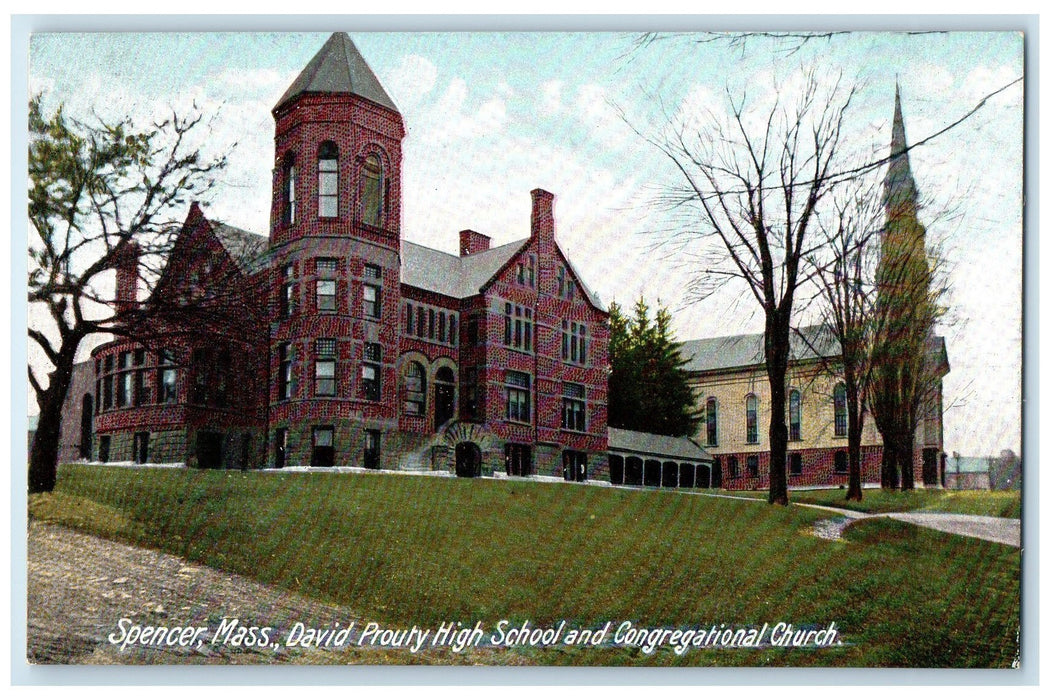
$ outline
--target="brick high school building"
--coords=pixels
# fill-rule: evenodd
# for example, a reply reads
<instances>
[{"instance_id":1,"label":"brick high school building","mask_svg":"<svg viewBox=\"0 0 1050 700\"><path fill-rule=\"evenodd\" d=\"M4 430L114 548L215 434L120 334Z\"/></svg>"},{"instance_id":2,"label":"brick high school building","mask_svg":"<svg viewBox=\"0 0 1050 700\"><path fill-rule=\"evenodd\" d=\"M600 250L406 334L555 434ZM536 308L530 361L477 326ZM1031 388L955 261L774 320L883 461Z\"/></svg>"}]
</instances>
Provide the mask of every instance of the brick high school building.
<instances>
[{"instance_id":1,"label":"brick high school building","mask_svg":"<svg viewBox=\"0 0 1050 700\"><path fill-rule=\"evenodd\" d=\"M447 469L463 476L495 472L550 475L575 480L608 476L606 415L608 314L555 242L554 195L534 189L529 238L493 248L487 235L461 231L458 257L402 240L401 228L403 120L396 107L347 35L337 32L318 52L275 106L275 165L269 238L209 220L200 207L192 206L155 292L171 300L206 305L237 320L237 332L221 328L161 333L147 345L121 339L98 347L86 369L94 372L94 396L84 395L77 426L94 421L93 457L101 461L173 462L205 467L361 466L394 469ZM117 304L135 304L138 256L132 248L117 272Z\"/></svg>"}]
</instances>

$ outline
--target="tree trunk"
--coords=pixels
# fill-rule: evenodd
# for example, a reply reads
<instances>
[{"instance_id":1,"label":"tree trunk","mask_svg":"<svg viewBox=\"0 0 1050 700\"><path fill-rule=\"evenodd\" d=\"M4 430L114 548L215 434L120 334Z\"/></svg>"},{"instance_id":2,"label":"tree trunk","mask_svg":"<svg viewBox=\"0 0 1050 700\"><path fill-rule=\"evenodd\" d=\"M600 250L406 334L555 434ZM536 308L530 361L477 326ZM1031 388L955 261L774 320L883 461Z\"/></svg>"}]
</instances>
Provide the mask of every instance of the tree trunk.
<instances>
[{"instance_id":1,"label":"tree trunk","mask_svg":"<svg viewBox=\"0 0 1050 700\"><path fill-rule=\"evenodd\" d=\"M848 448L848 485L846 501L861 501L863 497L862 490L861 467L861 434L863 426L853 407L849 406Z\"/></svg>"},{"instance_id":2,"label":"tree trunk","mask_svg":"<svg viewBox=\"0 0 1050 700\"><path fill-rule=\"evenodd\" d=\"M769 436L770 451L769 466L769 504L788 505L787 476L787 458L788 432L786 424L786 393L785 384L789 352L789 327L787 323L779 324L774 320L766 322L766 366L770 389L770 413Z\"/></svg>"},{"instance_id":3,"label":"tree trunk","mask_svg":"<svg viewBox=\"0 0 1050 700\"><path fill-rule=\"evenodd\" d=\"M71 381L72 371L77 343L66 340L60 352L56 368L50 373L48 387L37 397L40 410L37 428L30 450L28 478L28 490L29 494L49 492L54 489L57 478L58 454L61 436L62 409Z\"/></svg>"},{"instance_id":4,"label":"tree trunk","mask_svg":"<svg viewBox=\"0 0 1050 700\"><path fill-rule=\"evenodd\" d=\"M889 436L887 431L883 436L883 446L881 476L881 488L885 490L897 490L899 487L899 479L897 461L895 450L895 442L891 436Z\"/></svg>"},{"instance_id":5,"label":"tree trunk","mask_svg":"<svg viewBox=\"0 0 1050 700\"><path fill-rule=\"evenodd\" d=\"M899 455L898 460L900 471L901 480L900 487L900 491L907 491L914 490L915 485L914 480L914 459L913 440L902 440L898 442Z\"/></svg>"}]
</instances>

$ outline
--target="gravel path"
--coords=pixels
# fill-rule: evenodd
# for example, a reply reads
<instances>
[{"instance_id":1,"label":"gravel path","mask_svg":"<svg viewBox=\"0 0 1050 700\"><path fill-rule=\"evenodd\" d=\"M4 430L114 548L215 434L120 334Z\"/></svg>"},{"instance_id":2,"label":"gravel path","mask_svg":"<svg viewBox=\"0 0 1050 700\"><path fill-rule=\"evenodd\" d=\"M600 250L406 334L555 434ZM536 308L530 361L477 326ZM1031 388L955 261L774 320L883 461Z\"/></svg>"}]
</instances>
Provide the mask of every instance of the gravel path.
<instances>
[{"instance_id":1,"label":"gravel path","mask_svg":"<svg viewBox=\"0 0 1050 700\"><path fill-rule=\"evenodd\" d=\"M919 512L872 514L813 504L795 503L801 507L807 507L835 513L836 517L815 522L813 526L814 535L823 539L840 540L846 527L856 520L877 517L885 517L948 533L995 542L1015 547L1021 547L1021 523L1019 519L1004 518L975 515Z\"/></svg>"},{"instance_id":2,"label":"gravel path","mask_svg":"<svg viewBox=\"0 0 1050 700\"><path fill-rule=\"evenodd\" d=\"M393 648L357 647L353 642L364 624L349 608L320 603L252 580L191 563L171 555L90 536L55 525L33 521L29 527L27 549L28 661L43 664L259 664L282 663L315 664L488 664L511 665L526 663L523 657L506 650L473 649L461 654L445 648L421 648L418 653ZM185 645L175 638L156 645L110 643L110 637L120 640L122 618L126 632L134 626L204 627L209 629ZM342 628L354 621L355 629L349 645L339 648L286 646L287 636L297 622L318 629ZM237 634L212 641L223 620L239 619L235 626L271 626L270 645L249 645L247 635L237 645Z\"/></svg>"}]
</instances>

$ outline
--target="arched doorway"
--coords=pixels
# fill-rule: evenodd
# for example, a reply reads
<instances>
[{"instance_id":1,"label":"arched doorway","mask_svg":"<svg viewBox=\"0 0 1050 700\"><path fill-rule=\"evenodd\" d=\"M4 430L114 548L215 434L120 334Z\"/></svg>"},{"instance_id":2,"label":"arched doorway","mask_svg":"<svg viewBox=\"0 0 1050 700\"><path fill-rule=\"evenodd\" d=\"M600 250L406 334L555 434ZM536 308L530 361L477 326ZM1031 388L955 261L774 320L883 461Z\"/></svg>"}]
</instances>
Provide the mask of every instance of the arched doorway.
<instances>
[{"instance_id":1,"label":"arched doorway","mask_svg":"<svg viewBox=\"0 0 1050 700\"><path fill-rule=\"evenodd\" d=\"M447 367L442 367L435 373L434 389L435 393L434 430L436 431L454 417L455 395L455 377L453 371Z\"/></svg>"},{"instance_id":2,"label":"arched doorway","mask_svg":"<svg viewBox=\"0 0 1050 700\"><path fill-rule=\"evenodd\" d=\"M472 442L462 442L457 444L455 449L456 465L456 476L461 477L472 478L480 476L482 455L479 446Z\"/></svg>"}]
</instances>

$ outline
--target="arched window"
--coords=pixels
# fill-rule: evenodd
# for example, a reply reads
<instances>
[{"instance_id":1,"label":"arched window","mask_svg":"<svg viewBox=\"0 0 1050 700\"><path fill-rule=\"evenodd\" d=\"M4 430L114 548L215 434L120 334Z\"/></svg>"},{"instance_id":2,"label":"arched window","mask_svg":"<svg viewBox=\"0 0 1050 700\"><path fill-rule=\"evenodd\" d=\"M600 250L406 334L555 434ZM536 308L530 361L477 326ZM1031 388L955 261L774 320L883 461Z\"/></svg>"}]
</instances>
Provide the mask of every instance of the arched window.
<instances>
[{"instance_id":1,"label":"arched window","mask_svg":"<svg viewBox=\"0 0 1050 700\"><path fill-rule=\"evenodd\" d=\"M296 223L296 167L294 154L289 153L283 158L281 184L281 220L284 227Z\"/></svg>"},{"instance_id":2,"label":"arched window","mask_svg":"<svg viewBox=\"0 0 1050 700\"><path fill-rule=\"evenodd\" d=\"M796 441L801 440L801 392L797 389L791 389L789 395L789 440Z\"/></svg>"},{"instance_id":3,"label":"arched window","mask_svg":"<svg viewBox=\"0 0 1050 700\"><path fill-rule=\"evenodd\" d=\"M318 216L322 218L333 218L338 216L338 159L339 155L338 148L333 141L325 141L320 145L318 153Z\"/></svg>"},{"instance_id":4,"label":"arched window","mask_svg":"<svg viewBox=\"0 0 1050 700\"><path fill-rule=\"evenodd\" d=\"M382 165L377 155L373 154L367 157L362 165L360 182L361 194L361 221L366 224L377 227L381 225L384 206L383 197L383 180Z\"/></svg>"},{"instance_id":5,"label":"arched window","mask_svg":"<svg viewBox=\"0 0 1050 700\"><path fill-rule=\"evenodd\" d=\"M840 382L834 386L834 433L836 437L842 437L847 436L848 430L848 420L846 400L846 391L845 384Z\"/></svg>"},{"instance_id":6,"label":"arched window","mask_svg":"<svg viewBox=\"0 0 1050 700\"><path fill-rule=\"evenodd\" d=\"M406 393L405 404L405 411L406 415L422 416L425 412L426 392L426 381L424 369L419 362L410 362L407 367L405 377L405 389Z\"/></svg>"},{"instance_id":7,"label":"arched window","mask_svg":"<svg viewBox=\"0 0 1050 700\"><path fill-rule=\"evenodd\" d=\"M746 441L749 443L758 443L758 398L753 394L749 394L746 399Z\"/></svg>"},{"instance_id":8,"label":"arched window","mask_svg":"<svg viewBox=\"0 0 1050 700\"><path fill-rule=\"evenodd\" d=\"M717 446L718 442L717 427L717 400L713 397L709 397L706 402L705 417L707 438L706 442L708 446Z\"/></svg>"}]
</instances>

